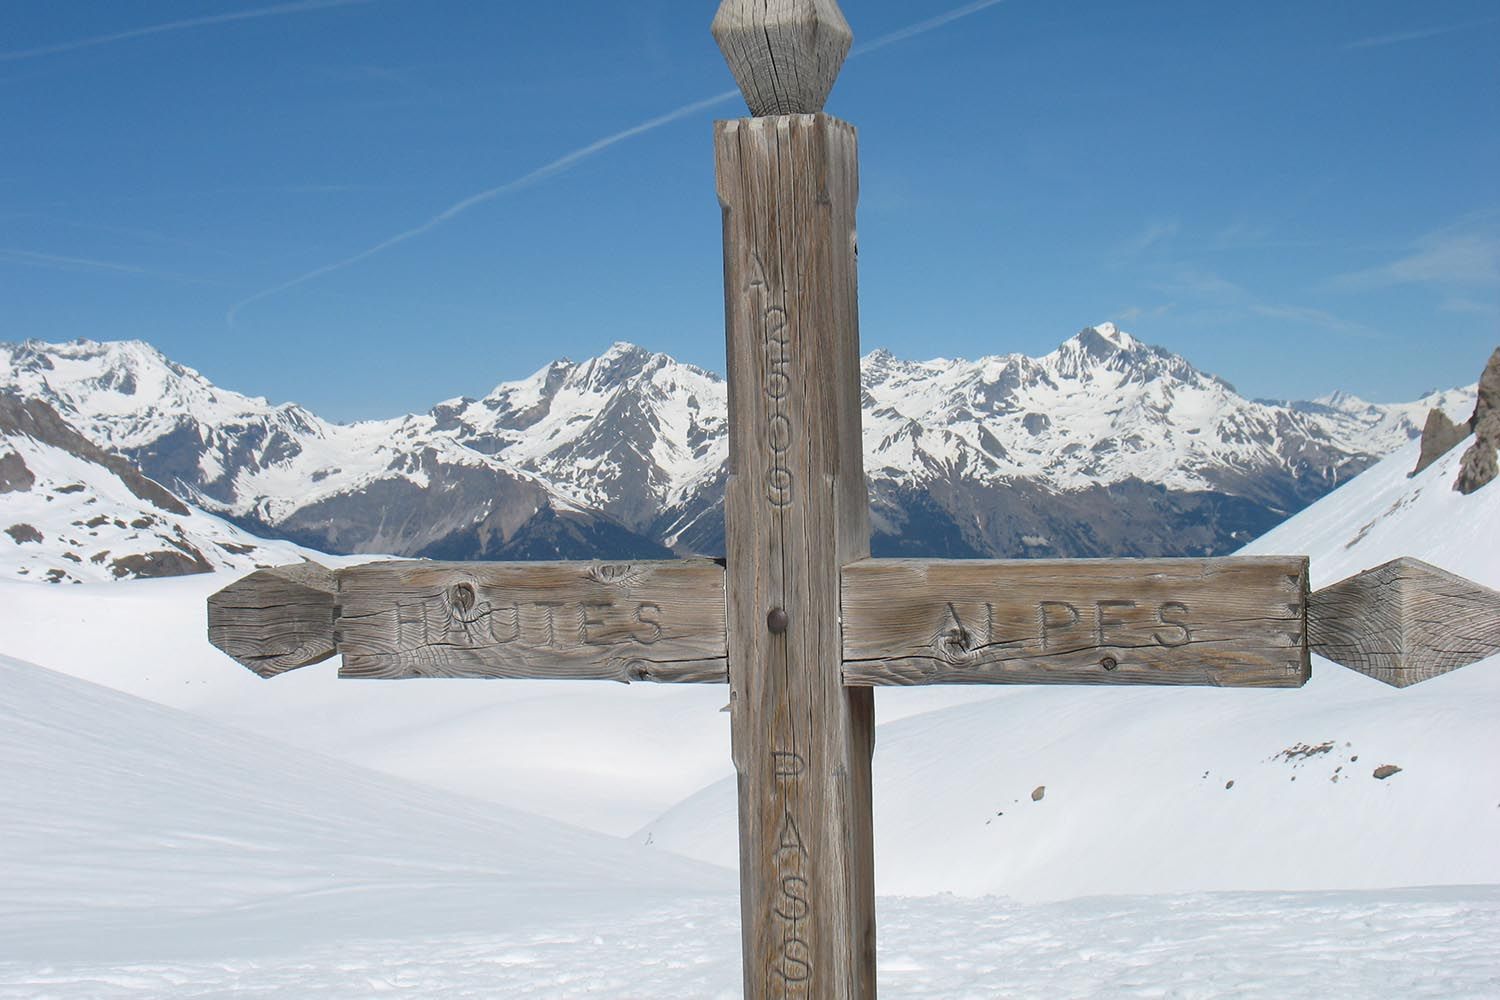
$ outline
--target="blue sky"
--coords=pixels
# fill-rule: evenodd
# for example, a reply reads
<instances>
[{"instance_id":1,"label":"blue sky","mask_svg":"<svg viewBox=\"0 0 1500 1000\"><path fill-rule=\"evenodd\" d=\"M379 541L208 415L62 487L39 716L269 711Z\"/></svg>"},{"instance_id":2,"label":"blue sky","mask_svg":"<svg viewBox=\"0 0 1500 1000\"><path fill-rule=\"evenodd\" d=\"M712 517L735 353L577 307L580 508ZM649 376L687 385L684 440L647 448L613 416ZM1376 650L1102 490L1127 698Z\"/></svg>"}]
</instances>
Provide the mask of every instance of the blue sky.
<instances>
[{"instance_id":1,"label":"blue sky","mask_svg":"<svg viewBox=\"0 0 1500 1000\"><path fill-rule=\"evenodd\" d=\"M0 339L143 338L230 388L305 403L335 420L396 414L521 376L558 356L589 357L621 338L723 371L719 214L712 179L711 120L746 113L737 98L701 106L734 85L707 31L713 0L556 0L542 4L448 0L326 0L230 3L207 0L6 0L0 21ZM1259 396L1308 398L1340 387L1380 401L1472 381L1500 337L1500 5L1491 1L1268 0L1246 5L1183 0L1003 0L987 3L843 0L859 46L957 14L849 59L827 109L861 128L861 342L915 358L1047 351L1083 326L1108 319ZM668 120L588 150L665 115Z\"/></svg>"}]
</instances>

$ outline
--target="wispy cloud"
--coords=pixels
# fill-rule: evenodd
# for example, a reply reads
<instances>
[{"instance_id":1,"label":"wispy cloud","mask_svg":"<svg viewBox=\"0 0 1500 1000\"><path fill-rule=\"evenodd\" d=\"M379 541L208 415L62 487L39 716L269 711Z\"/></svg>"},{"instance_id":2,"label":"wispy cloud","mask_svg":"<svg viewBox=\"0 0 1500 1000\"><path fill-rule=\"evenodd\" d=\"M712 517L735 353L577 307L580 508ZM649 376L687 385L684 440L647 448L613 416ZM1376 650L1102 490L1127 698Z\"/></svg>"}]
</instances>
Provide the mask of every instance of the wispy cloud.
<instances>
[{"instance_id":1,"label":"wispy cloud","mask_svg":"<svg viewBox=\"0 0 1500 1000\"><path fill-rule=\"evenodd\" d=\"M1463 297L1454 297L1445 300L1439 304L1439 308L1444 311L1464 315L1471 315L1494 319L1500 319L1500 301L1485 302Z\"/></svg>"},{"instance_id":2,"label":"wispy cloud","mask_svg":"<svg viewBox=\"0 0 1500 1000\"><path fill-rule=\"evenodd\" d=\"M0 62L11 62L37 58L123 42L156 35L239 21L304 13L327 9L372 3L376 0L301 0L264 7L177 20L103 35L92 36L29 49L0 52Z\"/></svg>"},{"instance_id":3,"label":"wispy cloud","mask_svg":"<svg viewBox=\"0 0 1500 1000\"><path fill-rule=\"evenodd\" d=\"M1500 288L1500 236L1449 231L1431 234L1419 240L1410 252L1386 264L1342 275L1332 280L1335 287L1354 290L1409 284L1417 284L1453 288Z\"/></svg>"},{"instance_id":4,"label":"wispy cloud","mask_svg":"<svg viewBox=\"0 0 1500 1000\"><path fill-rule=\"evenodd\" d=\"M1179 232L1180 226L1177 221L1153 221L1147 223L1139 232L1119 242L1109 255L1117 265L1134 262L1153 248L1170 242Z\"/></svg>"},{"instance_id":5,"label":"wispy cloud","mask_svg":"<svg viewBox=\"0 0 1500 1000\"><path fill-rule=\"evenodd\" d=\"M1294 303L1268 301L1249 289L1214 272L1192 267L1182 267L1156 286L1187 306L1203 308L1225 317L1242 317L1249 315L1347 336L1376 337L1380 334L1364 324L1342 317L1328 310Z\"/></svg>"},{"instance_id":6,"label":"wispy cloud","mask_svg":"<svg viewBox=\"0 0 1500 1000\"><path fill-rule=\"evenodd\" d=\"M1362 38L1344 44L1341 48L1345 50L1352 50L1381 47L1407 43L1453 33L1489 24L1495 23L1500 17L1487 18Z\"/></svg>"},{"instance_id":7,"label":"wispy cloud","mask_svg":"<svg viewBox=\"0 0 1500 1000\"><path fill-rule=\"evenodd\" d=\"M1116 310L1113 314L1116 320L1123 323L1133 323L1137 321L1151 321L1163 319L1176 308L1176 303L1170 302L1149 306L1131 305Z\"/></svg>"},{"instance_id":8,"label":"wispy cloud","mask_svg":"<svg viewBox=\"0 0 1500 1000\"><path fill-rule=\"evenodd\" d=\"M1375 333L1364 325L1338 316L1324 309L1297 305L1286 305L1255 303L1250 306L1251 312L1259 316L1322 329L1335 333L1368 336Z\"/></svg>"},{"instance_id":9,"label":"wispy cloud","mask_svg":"<svg viewBox=\"0 0 1500 1000\"><path fill-rule=\"evenodd\" d=\"M622 142L742 96L735 88L680 107L604 137L572 151L524 175L462 199L420 224L396 234L350 256L318 268L261 291L230 306L225 320L231 327L240 311L252 304L358 263L410 240L429 233L473 208L554 177ZM979 0L880 37L851 51L851 59L933 30L996 5L1005 0Z\"/></svg>"},{"instance_id":10,"label":"wispy cloud","mask_svg":"<svg viewBox=\"0 0 1500 1000\"><path fill-rule=\"evenodd\" d=\"M1246 289L1214 272L1192 267L1179 267L1172 275L1159 285L1161 289L1185 298L1199 299L1217 305L1242 305L1254 299Z\"/></svg>"},{"instance_id":11,"label":"wispy cloud","mask_svg":"<svg viewBox=\"0 0 1500 1000\"><path fill-rule=\"evenodd\" d=\"M173 272L160 271L127 264L97 259L57 255L0 246L0 261L33 266L65 270L87 270L144 276L197 284L216 284L218 283Z\"/></svg>"}]
</instances>

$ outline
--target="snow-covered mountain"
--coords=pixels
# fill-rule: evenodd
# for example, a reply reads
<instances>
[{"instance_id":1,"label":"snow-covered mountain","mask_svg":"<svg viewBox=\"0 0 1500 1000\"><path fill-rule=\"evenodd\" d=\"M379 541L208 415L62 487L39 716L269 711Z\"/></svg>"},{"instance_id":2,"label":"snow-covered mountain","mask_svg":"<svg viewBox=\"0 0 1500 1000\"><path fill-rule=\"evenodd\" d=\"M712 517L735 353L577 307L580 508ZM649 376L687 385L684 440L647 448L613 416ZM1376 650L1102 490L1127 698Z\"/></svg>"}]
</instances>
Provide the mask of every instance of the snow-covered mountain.
<instances>
[{"instance_id":1,"label":"snow-covered mountain","mask_svg":"<svg viewBox=\"0 0 1500 1000\"><path fill-rule=\"evenodd\" d=\"M129 460L101 449L64 421L51 406L37 398L26 400L0 391L0 563L0 575L62 583L206 573L221 569L240 570L297 561L304 553L299 547L285 541L266 541L187 504L147 477Z\"/></svg>"},{"instance_id":2,"label":"snow-covered mountain","mask_svg":"<svg viewBox=\"0 0 1500 1000\"><path fill-rule=\"evenodd\" d=\"M582 505L538 477L437 430L433 415L341 425L327 422L296 404L274 404L217 387L196 371L176 364L143 342L77 343L0 345L0 388L53 405L88 437L130 457L149 475L185 498L258 533L297 541L331 552L390 553L438 558L547 558L596 551L634 557L665 555L666 550Z\"/></svg>"},{"instance_id":3,"label":"snow-covered mountain","mask_svg":"<svg viewBox=\"0 0 1500 1000\"><path fill-rule=\"evenodd\" d=\"M1311 403L1253 401L1169 351L1149 346L1108 323L1084 330L1041 359L1015 354L965 361L903 362L880 350L865 358L865 450L877 528L876 554L1043 556L1195 555L1224 553L1255 537L1420 433L1428 409L1435 406L1467 412L1473 405L1473 388L1429 395L1411 404L1375 405L1348 397Z\"/></svg>"},{"instance_id":4,"label":"snow-covered mountain","mask_svg":"<svg viewBox=\"0 0 1500 1000\"><path fill-rule=\"evenodd\" d=\"M0 387L51 404L87 436L120 452L181 496L253 530L334 552L376 552L454 558L720 553L728 394L720 376L623 343L586 362L557 361L523 380L503 383L482 399L450 399L424 414L338 426L294 404L275 405L223 389L140 342L0 345ZM908 362L878 350L864 358L864 439L878 554L1001 555L1192 555L1227 551L1261 533L1416 435L1432 405L1466 418L1474 391L1439 392L1409 404L1369 404L1345 395L1306 403L1252 401L1173 354L1103 323L1073 336L1050 355Z\"/></svg>"}]
</instances>

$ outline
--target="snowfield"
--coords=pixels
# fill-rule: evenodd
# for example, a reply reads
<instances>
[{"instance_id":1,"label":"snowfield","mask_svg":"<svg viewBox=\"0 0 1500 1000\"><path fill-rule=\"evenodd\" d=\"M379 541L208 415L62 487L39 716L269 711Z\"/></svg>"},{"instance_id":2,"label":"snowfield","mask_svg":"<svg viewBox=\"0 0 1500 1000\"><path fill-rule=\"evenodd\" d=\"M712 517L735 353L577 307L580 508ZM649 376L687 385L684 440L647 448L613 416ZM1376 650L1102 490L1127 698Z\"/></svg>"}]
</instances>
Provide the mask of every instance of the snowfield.
<instances>
[{"instance_id":1,"label":"snowfield","mask_svg":"<svg viewBox=\"0 0 1500 1000\"><path fill-rule=\"evenodd\" d=\"M880 996L916 1000L975 1000L1100 997L1247 998L1254 1000L1493 999L1500 990L1495 941L1500 935L1500 893L1490 887L1361 892L1091 898L1043 905L945 897L880 899ZM393 996L437 1000L604 997L637 1000L733 1000L741 996L736 899L722 897L686 896L665 904L594 906L496 933L461 932L417 938L363 937L256 957L235 949L232 957L34 965L0 962L0 999L109 1000L116 998L331 1000Z\"/></svg>"},{"instance_id":2,"label":"snowfield","mask_svg":"<svg viewBox=\"0 0 1500 1000\"><path fill-rule=\"evenodd\" d=\"M733 803L723 689L508 682L338 683L331 662L265 683L214 652L203 640L203 598L232 576L211 577L58 588L0 582L0 653L0 715L0 997L735 997L740 992ZM881 990L884 997L1500 997L1500 656L1400 691L1315 659L1312 682L1299 691L1002 688L879 692L875 770ZM1500 586L1500 493L1494 485L1465 498L1451 492L1456 452L1408 480L1416 449L1409 446L1256 543L1254 552L1309 552L1315 588L1402 553L1422 558L1491 586Z\"/></svg>"}]
</instances>

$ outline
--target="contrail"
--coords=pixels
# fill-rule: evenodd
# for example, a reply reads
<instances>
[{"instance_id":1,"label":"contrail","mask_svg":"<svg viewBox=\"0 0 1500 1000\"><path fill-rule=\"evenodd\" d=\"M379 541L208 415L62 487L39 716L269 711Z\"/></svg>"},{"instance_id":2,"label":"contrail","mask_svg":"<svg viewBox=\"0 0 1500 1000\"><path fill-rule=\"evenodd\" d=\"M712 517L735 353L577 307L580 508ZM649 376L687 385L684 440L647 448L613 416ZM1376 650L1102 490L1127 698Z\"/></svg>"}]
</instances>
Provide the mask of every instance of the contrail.
<instances>
[{"instance_id":1,"label":"contrail","mask_svg":"<svg viewBox=\"0 0 1500 1000\"><path fill-rule=\"evenodd\" d=\"M686 105L590 143L520 177L465 198L419 225L395 235L351 256L319 268L257 293L230 306L225 321L232 327L238 311L251 304L362 261L409 240L427 233L478 205L550 178L602 152L611 146L741 96L737 88ZM1005 0L978 0L890 33L854 49L849 55L853 58L925 33L998 4Z\"/></svg>"},{"instance_id":2,"label":"contrail","mask_svg":"<svg viewBox=\"0 0 1500 1000\"><path fill-rule=\"evenodd\" d=\"M300 2L283 3L272 6L215 15L208 15L158 24L105 35L96 36L29 49L0 53L0 62L17 61L105 45L165 33L230 22L314 11L324 9L372 3L376 0L300 0Z\"/></svg>"},{"instance_id":3,"label":"contrail","mask_svg":"<svg viewBox=\"0 0 1500 1000\"><path fill-rule=\"evenodd\" d=\"M1409 31L1359 39L1342 45L1340 49L1349 50L1387 46L1420 40L1491 24L1500 18L1491 17L1481 19Z\"/></svg>"},{"instance_id":4,"label":"contrail","mask_svg":"<svg viewBox=\"0 0 1500 1000\"><path fill-rule=\"evenodd\" d=\"M863 45L856 46L850 54L851 58L860 56L925 33L1003 2L1005 0L976 0L971 3L902 29L889 33Z\"/></svg>"},{"instance_id":5,"label":"contrail","mask_svg":"<svg viewBox=\"0 0 1500 1000\"><path fill-rule=\"evenodd\" d=\"M399 233L349 257L321 267L258 293L232 305L227 312L226 321L232 326L238 311L250 304L300 285L334 271L348 267L390 248L431 231L475 206L542 181L563 171L615 144L741 95L736 88L682 107L596 141L567 154L516 179L465 198L420 225Z\"/></svg>"}]
</instances>

